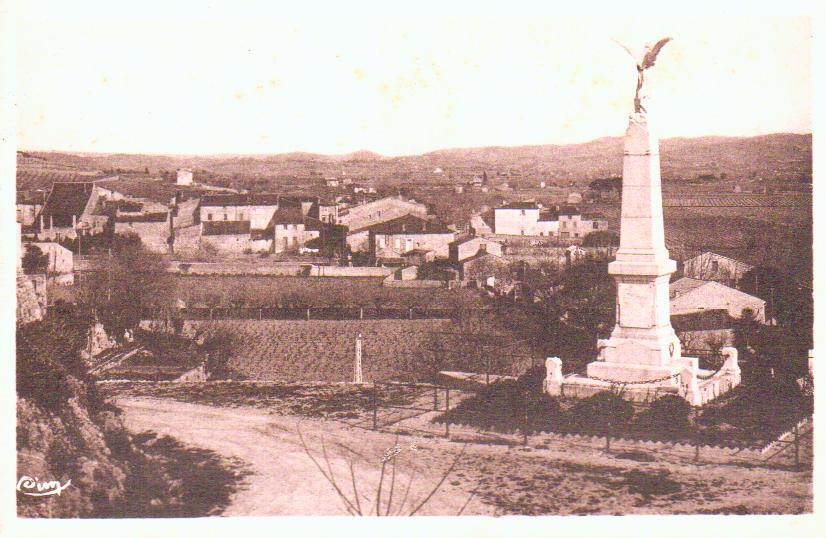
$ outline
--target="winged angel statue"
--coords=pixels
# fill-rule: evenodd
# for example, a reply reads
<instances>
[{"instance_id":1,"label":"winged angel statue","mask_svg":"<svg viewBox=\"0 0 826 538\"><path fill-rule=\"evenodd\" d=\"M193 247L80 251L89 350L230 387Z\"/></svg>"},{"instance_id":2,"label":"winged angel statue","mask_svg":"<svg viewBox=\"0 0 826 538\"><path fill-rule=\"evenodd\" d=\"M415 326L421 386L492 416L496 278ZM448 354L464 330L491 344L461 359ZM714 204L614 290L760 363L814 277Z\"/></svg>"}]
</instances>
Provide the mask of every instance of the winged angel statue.
<instances>
[{"instance_id":1,"label":"winged angel statue","mask_svg":"<svg viewBox=\"0 0 826 538\"><path fill-rule=\"evenodd\" d=\"M644 79L644 74L645 70L653 66L660 51L671 39L671 37L665 37L652 46L646 45L642 54L636 53L618 41L614 41L623 48L635 61L637 65L638 77L636 92L634 100L634 109L636 113L646 112L643 102L645 95L643 91Z\"/></svg>"}]
</instances>

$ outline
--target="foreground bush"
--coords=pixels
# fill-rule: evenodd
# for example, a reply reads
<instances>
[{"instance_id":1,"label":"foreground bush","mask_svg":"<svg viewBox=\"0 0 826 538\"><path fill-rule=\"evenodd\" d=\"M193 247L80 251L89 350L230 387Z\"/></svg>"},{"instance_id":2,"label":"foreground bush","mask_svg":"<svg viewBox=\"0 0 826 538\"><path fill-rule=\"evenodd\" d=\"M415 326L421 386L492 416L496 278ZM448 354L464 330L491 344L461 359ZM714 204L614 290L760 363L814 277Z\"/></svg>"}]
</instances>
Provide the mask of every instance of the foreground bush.
<instances>
[{"instance_id":1,"label":"foreground bush","mask_svg":"<svg viewBox=\"0 0 826 538\"><path fill-rule=\"evenodd\" d=\"M692 406L684 399L678 396L670 395L665 395L653 401L649 408L639 413L635 418L634 422L635 430L651 437L666 436L671 437L683 435L692 429L690 418L692 411Z\"/></svg>"},{"instance_id":2,"label":"foreground bush","mask_svg":"<svg viewBox=\"0 0 826 538\"><path fill-rule=\"evenodd\" d=\"M577 401L574 405L566 414L566 428L579 432L602 435L608 432L622 431L626 429L634 414L633 404L623 398L620 394L608 391L602 391L590 397Z\"/></svg>"},{"instance_id":3,"label":"foreground bush","mask_svg":"<svg viewBox=\"0 0 826 538\"><path fill-rule=\"evenodd\" d=\"M560 427L561 413L559 403L541 391L541 380L544 376L544 366L540 369L532 369L517 380L501 380L482 389L478 395L463 401L453 409L435 418L434 421L441 423L447 422L476 427L484 430L508 433L527 430L528 433L556 431Z\"/></svg>"}]
</instances>

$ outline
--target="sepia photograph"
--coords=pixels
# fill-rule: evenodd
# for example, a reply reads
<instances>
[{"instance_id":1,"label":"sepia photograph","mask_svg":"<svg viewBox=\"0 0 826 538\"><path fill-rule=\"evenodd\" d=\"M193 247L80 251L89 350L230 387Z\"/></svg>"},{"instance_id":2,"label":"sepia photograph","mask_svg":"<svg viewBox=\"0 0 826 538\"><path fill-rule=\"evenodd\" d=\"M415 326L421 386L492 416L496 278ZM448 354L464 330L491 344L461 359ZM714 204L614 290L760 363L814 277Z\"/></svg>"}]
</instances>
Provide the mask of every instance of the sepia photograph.
<instances>
[{"instance_id":1,"label":"sepia photograph","mask_svg":"<svg viewBox=\"0 0 826 538\"><path fill-rule=\"evenodd\" d=\"M726 525L757 525L750 516L801 516L814 513L813 20L808 15L678 15L650 10L600 17L514 9L379 9L323 3L316 8L244 2L57 3L7 3L3 17L15 30L8 64L13 141L2 183L16 203L16 224L6 243L16 252L16 308L7 343L13 451L2 456L15 464L14 520L75 519L147 521L199 518L208 524L242 516L452 516L450 520L529 521L597 521L587 516L722 516Z\"/></svg>"}]
</instances>

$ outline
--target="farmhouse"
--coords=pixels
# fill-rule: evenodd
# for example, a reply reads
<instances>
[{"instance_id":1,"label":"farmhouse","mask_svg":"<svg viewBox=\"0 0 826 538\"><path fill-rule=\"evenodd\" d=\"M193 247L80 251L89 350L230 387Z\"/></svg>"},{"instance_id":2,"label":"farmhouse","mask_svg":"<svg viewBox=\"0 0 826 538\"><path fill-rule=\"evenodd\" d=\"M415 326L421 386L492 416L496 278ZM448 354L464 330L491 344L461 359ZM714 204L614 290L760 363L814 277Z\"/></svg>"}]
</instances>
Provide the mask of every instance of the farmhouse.
<instances>
[{"instance_id":1,"label":"farmhouse","mask_svg":"<svg viewBox=\"0 0 826 538\"><path fill-rule=\"evenodd\" d=\"M737 286L744 275L755 267L744 262L709 251L708 251L689 259L684 262L683 274L687 277L702 280L714 281L731 286Z\"/></svg>"},{"instance_id":2,"label":"farmhouse","mask_svg":"<svg viewBox=\"0 0 826 538\"><path fill-rule=\"evenodd\" d=\"M434 252L436 258L449 258L449 244L455 240L455 233L438 222L417 217L413 215L406 215L392 220L367 227L369 250L375 257L398 257L407 252L414 250L429 250Z\"/></svg>"},{"instance_id":3,"label":"farmhouse","mask_svg":"<svg viewBox=\"0 0 826 538\"><path fill-rule=\"evenodd\" d=\"M741 318L744 309L750 309L754 314L756 320L762 323L767 323L765 308L767 303L763 300L717 282L700 280L684 277L671 284L669 290L671 316L688 314L711 310L726 310L732 318Z\"/></svg>"}]
</instances>

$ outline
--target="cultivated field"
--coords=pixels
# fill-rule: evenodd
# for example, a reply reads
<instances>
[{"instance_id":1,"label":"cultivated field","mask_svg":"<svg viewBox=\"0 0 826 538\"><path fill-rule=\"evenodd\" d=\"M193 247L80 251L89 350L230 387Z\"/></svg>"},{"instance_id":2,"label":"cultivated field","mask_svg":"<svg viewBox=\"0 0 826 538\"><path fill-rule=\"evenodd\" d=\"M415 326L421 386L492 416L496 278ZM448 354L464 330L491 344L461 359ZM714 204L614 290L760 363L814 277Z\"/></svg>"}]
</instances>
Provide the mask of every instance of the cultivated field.
<instances>
[{"instance_id":1,"label":"cultivated field","mask_svg":"<svg viewBox=\"0 0 826 538\"><path fill-rule=\"evenodd\" d=\"M389 379L394 377L425 378L432 373L432 356L429 351L433 331L446 330L452 323L447 320L347 320L342 321L320 320L305 321L267 320L214 320L210 321L186 321L183 333L229 334L233 340L230 368L245 378L264 381L278 380L301 381L352 381L355 361L355 344L358 334L362 334L362 358L364 379L369 381Z\"/></svg>"},{"instance_id":2,"label":"cultivated field","mask_svg":"<svg viewBox=\"0 0 826 538\"><path fill-rule=\"evenodd\" d=\"M382 278L343 278L270 276L184 276L177 279L177 297L191 304L219 305L242 304L249 306L339 306L377 305L401 308L420 306L434 308L438 307L453 308L463 305L478 304L479 298L470 290L426 289L403 289L382 287Z\"/></svg>"}]
</instances>

